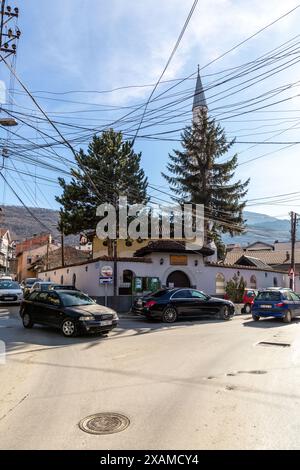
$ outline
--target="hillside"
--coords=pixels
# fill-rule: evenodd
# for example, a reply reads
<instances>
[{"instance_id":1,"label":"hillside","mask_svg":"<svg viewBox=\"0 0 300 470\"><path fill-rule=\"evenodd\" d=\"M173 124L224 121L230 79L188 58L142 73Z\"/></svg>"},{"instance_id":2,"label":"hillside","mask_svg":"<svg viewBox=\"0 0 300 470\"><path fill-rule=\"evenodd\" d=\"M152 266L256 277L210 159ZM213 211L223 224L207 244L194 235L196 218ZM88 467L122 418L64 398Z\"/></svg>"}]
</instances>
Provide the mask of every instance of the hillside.
<instances>
[{"instance_id":1,"label":"hillside","mask_svg":"<svg viewBox=\"0 0 300 470\"><path fill-rule=\"evenodd\" d=\"M27 212L25 208L21 206L4 206L2 209L2 217L0 214L0 226L9 229L13 239L20 240L33 236L34 234L38 234L42 232L47 232L45 228ZM30 209L37 219L51 229L53 237L58 240L60 239L60 235L56 227L58 222L59 212L53 210L41 208L30 208ZM79 243L79 236L68 236L65 240L67 244L74 245Z\"/></svg>"},{"instance_id":2,"label":"hillside","mask_svg":"<svg viewBox=\"0 0 300 470\"><path fill-rule=\"evenodd\" d=\"M245 244L260 240L268 242L274 242L275 240L284 241L288 240L290 236L290 224L289 220L283 220L263 214L253 212L245 211L244 215L247 222L248 232L240 236L231 237L227 235L222 237L225 243L236 243ZM45 229L34 219L28 213L25 208L18 206L5 206L3 210L4 214L0 220L0 227L8 227L12 234L14 239L22 239L45 231ZM39 208L31 208L31 210L37 218L43 222L47 226L51 228L55 237L59 238L59 233L56 228L59 212L54 210ZM66 244L78 244L78 236L70 236L66 238Z\"/></svg>"},{"instance_id":3,"label":"hillside","mask_svg":"<svg viewBox=\"0 0 300 470\"><path fill-rule=\"evenodd\" d=\"M263 214L248 211L244 211L244 215L248 231L244 234L240 236L231 237L227 235L222 237L225 243L235 243L244 244L251 243L257 240L268 242L274 242L275 240L286 241L290 239L290 221L286 219L279 219Z\"/></svg>"}]
</instances>

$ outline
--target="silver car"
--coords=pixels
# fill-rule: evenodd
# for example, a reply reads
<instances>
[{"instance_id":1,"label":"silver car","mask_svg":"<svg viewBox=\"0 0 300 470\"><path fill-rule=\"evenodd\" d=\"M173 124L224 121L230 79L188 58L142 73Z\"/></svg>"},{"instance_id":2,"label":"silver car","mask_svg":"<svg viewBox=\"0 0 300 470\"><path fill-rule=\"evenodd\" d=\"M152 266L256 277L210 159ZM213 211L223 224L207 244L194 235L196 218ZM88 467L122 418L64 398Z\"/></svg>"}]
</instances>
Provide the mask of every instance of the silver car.
<instances>
[{"instance_id":1,"label":"silver car","mask_svg":"<svg viewBox=\"0 0 300 470\"><path fill-rule=\"evenodd\" d=\"M23 297L23 292L18 282L6 280L7 281L0 281L0 304L9 303L15 304L19 304L22 301Z\"/></svg>"}]
</instances>

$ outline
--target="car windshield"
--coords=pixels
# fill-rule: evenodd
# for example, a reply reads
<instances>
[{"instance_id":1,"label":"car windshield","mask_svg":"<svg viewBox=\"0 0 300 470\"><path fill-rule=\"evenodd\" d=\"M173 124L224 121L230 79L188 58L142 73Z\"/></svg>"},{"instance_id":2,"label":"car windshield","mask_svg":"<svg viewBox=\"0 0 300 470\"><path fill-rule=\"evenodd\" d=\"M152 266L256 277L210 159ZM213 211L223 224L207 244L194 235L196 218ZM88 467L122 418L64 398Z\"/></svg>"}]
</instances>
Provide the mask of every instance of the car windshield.
<instances>
[{"instance_id":1,"label":"car windshield","mask_svg":"<svg viewBox=\"0 0 300 470\"><path fill-rule=\"evenodd\" d=\"M70 306L88 305L96 303L95 302L95 301L85 294L81 292L75 292L69 291L71 292L60 292L59 294L62 301L63 305L67 307Z\"/></svg>"},{"instance_id":2,"label":"car windshield","mask_svg":"<svg viewBox=\"0 0 300 470\"><path fill-rule=\"evenodd\" d=\"M36 281L37 283L37 279L35 278L33 279L27 279L25 282L26 286L32 286Z\"/></svg>"},{"instance_id":3,"label":"car windshield","mask_svg":"<svg viewBox=\"0 0 300 470\"><path fill-rule=\"evenodd\" d=\"M20 289L19 284L17 282L11 281L0 281L0 289L10 290L11 289Z\"/></svg>"},{"instance_id":4,"label":"car windshield","mask_svg":"<svg viewBox=\"0 0 300 470\"><path fill-rule=\"evenodd\" d=\"M281 300L281 292L279 291L267 291L263 292L259 292L255 300L262 301L276 301Z\"/></svg>"}]
</instances>

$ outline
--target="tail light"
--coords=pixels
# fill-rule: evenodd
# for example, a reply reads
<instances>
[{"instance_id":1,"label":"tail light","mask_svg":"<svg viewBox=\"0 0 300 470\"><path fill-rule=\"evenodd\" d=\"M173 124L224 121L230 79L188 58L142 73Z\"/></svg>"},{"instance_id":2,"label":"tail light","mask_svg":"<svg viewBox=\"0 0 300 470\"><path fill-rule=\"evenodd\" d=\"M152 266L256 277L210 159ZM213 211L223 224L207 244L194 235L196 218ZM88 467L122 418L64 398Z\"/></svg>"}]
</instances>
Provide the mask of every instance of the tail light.
<instances>
[{"instance_id":1,"label":"tail light","mask_svg":"<svg viewBox=\"0 0 300 470\"><path fill-rule=\"evenodd\" d=\"M275 304L275 307L283 307L286 305L282 302Z\"/></svg>"},{"instance_id":2,"label":"tail light","mask_svg":"<svg viewBox=\"0 0 300 470\"><path fill-rule=\"evenodd\" d=\"M149 300L151 301L147 301L145 305L146 308L150 308L156 304L157 302L153 300Z\"/></svg>"}]
</instances>

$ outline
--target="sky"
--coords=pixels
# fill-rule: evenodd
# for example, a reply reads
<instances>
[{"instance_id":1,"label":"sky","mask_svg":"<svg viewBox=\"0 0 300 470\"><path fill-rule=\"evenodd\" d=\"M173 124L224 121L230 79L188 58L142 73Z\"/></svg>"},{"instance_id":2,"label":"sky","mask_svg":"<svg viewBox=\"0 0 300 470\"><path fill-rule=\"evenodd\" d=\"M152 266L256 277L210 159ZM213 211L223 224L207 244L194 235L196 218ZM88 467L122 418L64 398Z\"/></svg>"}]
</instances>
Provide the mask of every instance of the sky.
<instances>
[{"instance_id":1,"label":"sky","mask_svg":"<svg viewBox=\"0 0 300 470\"><path fill-rule=\"evenodd\" d=\"M18 46L16 65L16 73L51 118L98 130L132 111L133 107L145 103L165 65L193 2L177 0L69 0L28 0L9 2L13 6L18 6L20 10L18 25L22 33ZM281 64L287 63L287 68L253 85L254 74L220 85L228 70L255 60L299 34L300 8L220 59L218 57L298 4L295 0L200 0L184 36L163 80L176 80L193 75L189 80L162 83L155 92L154 97L176 83L175 88L167 93L165 101L155 101L149 105L149 112L157 110L160 105L184 97L184 104L175 103L163 117L180 116L140 130L141 136L163 132L171 132L163 137L173 137L174 141L137 138L134 150L142 152L142 164L150 183L162 191L169 192L168 184L161 176L161 171L165 171L169 153L180 146L180 130L191 121L192 96L195 85L197 65L201 66L201 74L210 113L225 129L228 139L236 138L238 142L276 141L293 142L299 140L300 116L300 65L297 38L293 42L293 55L282 59ZM227 157L237 153L239 165L234 178L243 181L250 177L247 209L285 219L291 210L300 212L299 161L299 145L255 144L235 143ZM72 153L64 147L56 147L57 154L33 151L25 164L20 152L16 151L6 159L4 173L10 184L27 205L58 209L55 196L60 190L56 183L58 172L35 165L34 158L67 169L59 160L58 154L73 161ZM6 65L0 62L0 99L10 111L27 113L14 131L17 136L0 129L1 144L9 146L24 143L23 138L42 144L50 139L38 133L42 131L57 139L57 135L49 125L37 120L38 112L30 98L24 95L19 85L15 82L12 105L9 109L4 89L10 88ZM20 204L8 186L0 181L0 204ZM277 202L267 203L266 197L295 192L299 194L278 198ZM74 130L60 125L61 132L69 139ZM167 200L168 196L151 189L149 195ZM73 143L76 150L86 147L87 140ZM255 111L257 107L267 105L280 100L286 101ZM117 130L130 130L132 123L123 124ZM257 105L247 105L246 101L257 97ZM243 89L233 95L231 87L235 85ZM244 115L235 110L243 105ZM121 87L128 87L114 92L108 91ZM38 130L28 126L28 122L37 126Z\"/></svg>"}]
</instances>

